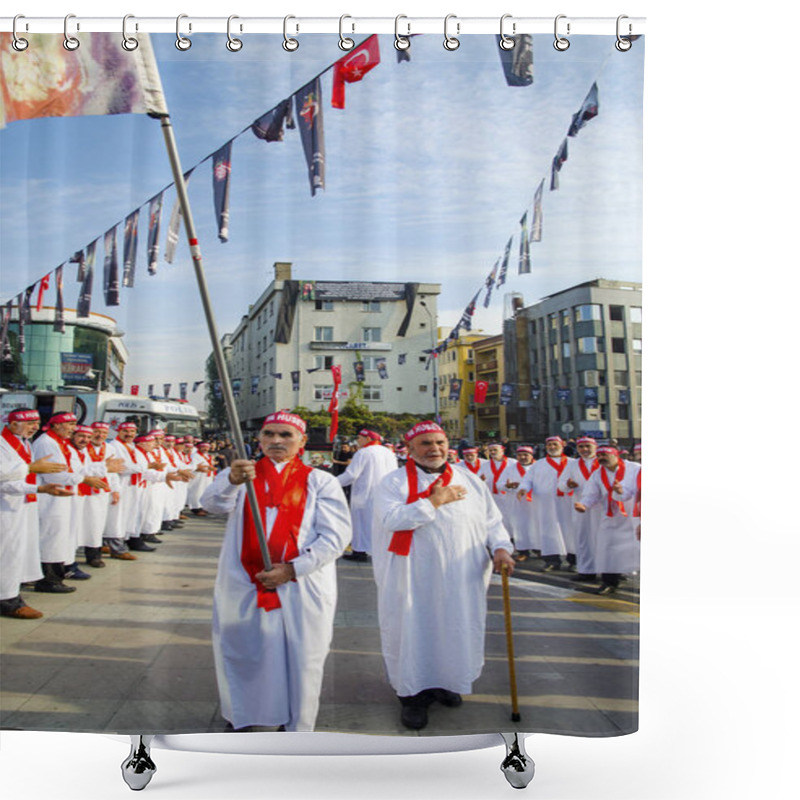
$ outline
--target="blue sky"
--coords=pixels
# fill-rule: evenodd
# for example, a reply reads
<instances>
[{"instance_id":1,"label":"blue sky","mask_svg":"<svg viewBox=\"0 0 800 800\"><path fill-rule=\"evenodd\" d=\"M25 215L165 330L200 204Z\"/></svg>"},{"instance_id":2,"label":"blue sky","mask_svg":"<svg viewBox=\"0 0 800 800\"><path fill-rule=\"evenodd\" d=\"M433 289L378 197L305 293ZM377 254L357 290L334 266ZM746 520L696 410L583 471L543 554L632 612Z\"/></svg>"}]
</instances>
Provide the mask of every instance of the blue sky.
<instances>
[{"instance_id":1,"label":"blue sky","mask_svg":"<svg viewBox=\"0 0 800 800\"><path fill-rule=\"evenodd\" d=\"M410 63L397 64L391 36L380 36L381 64L360 83L348 85L346 110L330 108L330 71L322 78L326 148L326 190L311 198L299 132L287 130L284 142L266 144L247 132L233 144L230 240L219 244L213 214L210 160L197 169L190 184L190 194L220 332L231 330L270 279L273 261L293 261L295 276L316 279L441 281L440 325L452 326L481 284L511 235L515 235L507 290L522 292L527 305L554 291L593 277L641 280L641 127L644 38L628 54L615 51L613 36L575 36L568 52L555 52L550 36L534 37L535 84L515 89L505 85L494 35L464 37L457 52L445 52L439 36L415 37ZM142 116L45 119L13 123L0 133L0 297L7 298L56 267L172 181L158 122ZM285 53L277 36L249 36L241 53L229 53L220 34L195 35L191 51L177 52L172 34L152 36L184 169L196 164L339 57L336 35L305 35L296 53ZM156 277L146 275L141 221L136 288L122 290L122 306L106 310L96 283L93 309L117 317L131 353L126 383L190 382L203 377L203 363L210 348L186 245L182 238L174 266L162 263ZM546 178L543 242L532 245L532 274L516 276L519 223L541 178ZM559 192L549 192L550 164L593 80L598 80L601 113L570 141ZM503 293L476 314L475 325L491 334L499 330ZM67 271L66 304L74 307L78 286ZM169 191L165 204L162 237L174 194Z\"/></svg>"}]
</instances>

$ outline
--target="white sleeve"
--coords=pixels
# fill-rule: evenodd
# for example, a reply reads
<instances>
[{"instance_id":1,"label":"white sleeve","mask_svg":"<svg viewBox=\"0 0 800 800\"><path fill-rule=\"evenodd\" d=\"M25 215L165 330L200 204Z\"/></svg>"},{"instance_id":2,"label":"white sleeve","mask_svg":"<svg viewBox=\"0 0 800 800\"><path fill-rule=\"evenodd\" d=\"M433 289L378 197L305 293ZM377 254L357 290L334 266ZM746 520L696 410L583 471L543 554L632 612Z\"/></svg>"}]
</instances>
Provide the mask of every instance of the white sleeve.
<instances>
[{"instance_id":1,"label":"white sleeve","mask_svg":"<svg viewBox=\"0 0 800 800\"><path fill-rule=\"evenodd\" d=\"M235 508L239 493L245 490L243 484L235 485L229 482L230 468L226 468L217 475L203 493L200 499L201 507L213 514L230 514Z\"/></svg>"},{"instance_id":2,"label":"white sleeve","mask_svg":"<svg viewBox=\"0 0 800 800\"><path fill-rule=\"evenodd\" d=\"M352 458L345 471L336 477L339 483L342 487L351 485L361 474L365 465L365 460L363 456L363 450L358 450Z\"/></svg>"}]
</instances>

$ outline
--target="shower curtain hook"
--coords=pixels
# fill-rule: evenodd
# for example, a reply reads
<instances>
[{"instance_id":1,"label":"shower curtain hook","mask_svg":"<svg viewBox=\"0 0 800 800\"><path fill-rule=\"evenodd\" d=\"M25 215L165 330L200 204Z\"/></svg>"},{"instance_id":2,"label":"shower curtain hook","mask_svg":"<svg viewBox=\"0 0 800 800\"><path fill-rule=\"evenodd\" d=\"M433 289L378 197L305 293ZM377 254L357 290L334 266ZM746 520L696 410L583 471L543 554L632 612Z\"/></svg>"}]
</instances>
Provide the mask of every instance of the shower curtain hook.
<instances>
[{"instance_id":1,"label":"shower curtain hook","mask_svg":"<svg viewBox=\"0 0 800 800\"><path fill-rule=\"evenodd\" d=\"M128 14L123 17L122 28L122 41L121 45L123 49L130 52L136 50L139 45L138 39L127 34L127 21L135 16L131 14ZM136 27L138 31L138 25Z\"/></svg>"},{"instance_id":2,"label":"shower curtain hook","mask_svg":"<svg viewBox=\"0 0 800 800\"><path fill-rule=\"evenodd\" d=\"M507 51L513 49L515 45L515 40L511 37L507 37L504 32L504 23L507 18L512 18L512 14L505 14L501 16L500 23L500 40L499 45L502 49ZM516 24L512 22L512 37L515 32L516 28Z\"/></svg>"},{"instance_id":3,"label":"shower curtain hook","mask_svg":"<svg viewBox=\"0 0 800 800\"><path fill-rule=\"evenodd\" d=\"M180 31L180 23L182 19L188 18L188 14L179 14L176 19L176 40L175 44L176 48L182 51L188 50L192 45L191 39L183 37ZM191 33L191 22L189 25L189 30Z\"/></svg>"},{"instance_id":4,"label":"shower curtain hook","mask_svg":"<svg viewBox=\"0 0 800 800\"><path fill-rule=\"evenodd\" d=\"M21 52L27 49L29 43L27 39L22 38L17 35L17 21L26 17L23 15L19 14L14 16L12 26L12 46L16 51ZM26 24L26 31L27 29L27 22Z\"/></svg>"},{"instance_id":5,"label":"shower curtain hook","mask_svg":"<svg viewBox=\"0 0 800 800\"><path fill-rule=\"evenodd\" d=\"M620 24L622 19L629 19L628 15L621 15L617 18L616 27L616 34L617 40L615 44L616 49L621 52L625 52L631 49L632 43L630 39L624 38L620 35ZM628 27L629 36L632 32L632 26L629 22Z\"/></svg>"},{"instance_id":6,"label":"shower curtain hook","mask_svg":"<svg viewBox=\"0 0 800 800\"><path fill-rule=\"evenodd\" d=\"M68 32L68 20L77 16L74 14L66 14L64 21L64 36L63 47L69 51L75 51L80 45L80 41L75 37L70 36ZM78 30L79 26L77 26Z\"/></svg>"},{"instance_id":7,"label":"shower curtain hook","mask_svg":"<svg viewBox=\"0 0 800 800\"><path fill-rule=\"evenodd\" d=\"M394 45L397 50L402 51L409 49L410 45L410 40L408 36L410 33L410 24L407 24L408 32L406 36L400 36L399 31L399 19L407 19L407 15L398 15L395 19L395 40Z\"/></svg>"},{"instance_id":8,"label":"shower curtain hook","mask_svg":"<svg viewBox=\"0 0 800 800\"><path fill-rule=\"evenodd\" d=\"M285 50L289 52L295 51L299 46L299 42L297 39L289 37L287 31L288 22L291 18L293 20L297 18L291 15L288 15L284 18L283 31L284 40L282 45ZM299 32L299 26L296 26L296 32Z\"/></svg>"},{"instance_id":9,"label":"shower curtain hook","mask_svg":"<svg viewBox=\"0 0 800 800\"><path fill-rule=\"evenodd\" d=\"M351 15L345 14L340 17L339 22L339 40L338 45L341 50L348 51L352 49L355 45L354 40L348 37L344 37L343 32L343 23L345 19L352 19ZM351 27L354 33L354 23Z\"/></svg>"},{"instance_id":10,"label":"shower curtain hook","mask_svg":"<svg viewBox=\"0 0 800 800\"><path fill-rule=\"evenodd\" d=\"M555 49L562 52L567 50L570 45L569 39L560 36L558 30L559 24L559 20L567 18L567 15L560 14L555 17L554 28L554 33L555 37L554 46ZM570 23L567 22L566 30L568 36L570 33Z\"/></svg>"},{"instance_id":11,"label":"shower curtain hook","mask_svg":"<svg viewBox=\"0 0 800 800\"><path fill-rule=\"evenodd\" d=\"M453 14L449 14L445 17L444 24L444 40L443 44L444 48L450 51L456 51L460 45L460 42L458 38L449 36L448 31L448 24L450 19L457 19L457 15ZM456 22L456 34L460 33L460 23Z\"/></svg>"},{"instance_id":12,"label":"shower curtain hook","mask_svg":"<svg viewBox=\"0 0 800 800\"><path fill-rule=\"evenodd\" d=\"M236 15L232 15L228 17L227 26L227 39L226 46L229 51L233 52L237 52L242 49L243 45L242 40L232 36L231 31L231 21L240 18ZM242 26L240 24L240 31L242 30Z\"/></svg>"}]
</instances>

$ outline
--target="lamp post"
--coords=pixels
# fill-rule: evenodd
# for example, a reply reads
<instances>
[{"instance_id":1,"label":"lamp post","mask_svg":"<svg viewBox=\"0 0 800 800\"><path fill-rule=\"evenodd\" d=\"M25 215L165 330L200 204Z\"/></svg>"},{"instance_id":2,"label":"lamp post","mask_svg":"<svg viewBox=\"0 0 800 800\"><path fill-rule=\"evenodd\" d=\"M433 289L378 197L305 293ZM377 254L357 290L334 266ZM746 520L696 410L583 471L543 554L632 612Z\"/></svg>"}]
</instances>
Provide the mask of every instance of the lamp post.
<instances>
[{"instance_id":1,"label":"lamp post","mask_svg":"<svg viewBox=\"0 0 800 800\"><path fill-rule=\"evenodd\" d=\"M436 325L432 313L423 299L420 299L420 304L429 316L431 328L431 340L432 348L431 357L433 364L433 389L434 411L434 418L437 423L439 422L439 397L438 374L438 355L436 352L437 343L436 338Z\"/></svg>"}]
</instances>

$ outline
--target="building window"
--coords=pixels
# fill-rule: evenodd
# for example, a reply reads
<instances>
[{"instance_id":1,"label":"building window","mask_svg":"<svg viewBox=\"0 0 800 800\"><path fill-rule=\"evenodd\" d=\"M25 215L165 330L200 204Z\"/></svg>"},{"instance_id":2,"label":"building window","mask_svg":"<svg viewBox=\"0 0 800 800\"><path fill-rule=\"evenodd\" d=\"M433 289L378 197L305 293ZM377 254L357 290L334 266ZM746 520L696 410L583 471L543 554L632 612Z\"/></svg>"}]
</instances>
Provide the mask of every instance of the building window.
<instances>
[{"instance_id":1,"label":"building window","mask_svg":"<svg viewBox=\"0 0 800 800\"><path fill-rule=\"evenodd\" d=\"M551 344L551 355L554 360L558 358L558 346L557 344L553 344L552 346Z\"/></svg>"},{"instance_id":2,"label":"building window","mask_svg":"<svg viewBox=\"0 0 800 800\"><path fill-rule=\"evenodd\" d=\"M424 384L423 385L419 385L419 392L425 392L425 394L428 390L428 386Z\"/></svg>"},{"instance_id":3,"label":"building window","mask_svg":"<svg viewBox=\"0 0 800 800\"><path fill-rule=\"evenodd\" d=\"M636 383L636 385L641 386L642 386L642 370L638 370L634 372Z\"/></svg>"},{"instance_id":4,"label":"building window","mask_svg":"<svg viewBox=\"0 0 800 800\"><path fill-rule=\"evenodd\" d=\"M566 341L562 343L562 354L563 358L570 358L571 352L571 346L570 342Z\"/></svg>"},{"instance_id":5,"label":"building window","mask_svg":"<svg viewBox=\"0 0 800 800\"><path fill-rule=\"evenodd\" d=\"M614 370L614 381L615 385L622 386L628 386L628 370Z\"/></svg>"},{"instance_id":6,"label":"building window","mask_svg":"<svg viewBox=\"0 0 800 800\"><path fill-rule=\"evenodd\" d=\"M536 321L534 320L535 321L531 321L529 328L530 328L530 336L535 338L536 334Z\"/></svg>"},{"instance_id":7,"label":"building window","mask_svg":"<svg viewBox=\"0 0 800 800\"><path fill-rule=\"evenodd\" d=\"M321 369L330 369L334 364L334 356L329 356L317 355L315 358L315 364L316 368Z\"/></svg>"},{"instance_id":8,"label":"building window","mask_svg":"<svg viewBox=\"0 0 800 800\"><path fill-rule=\"evenodd\" d=\"M569 310L565 310L560 311L561 321L561 326L568 326L570 323L570 317Z\"/></svg>"},{"instance_id":9,"label":"building window","mask_svg":"<svg viewBox=\"0 0 800 800\"><path fill-rule=\"evenodd\" d=\"M625 354L625 342L624 338L619 337L615 337L611 339L612 347L612 352Z\"/></svg>"},{"instance_id":10,"label":"building window","mask_svg":"<svg viewBox=\"0 0 800 800\"><path fill-rule=\"evenodd\" d=\"M322 311L333 311L333 301L319 299L315 301L315 310Z\"/></svg>"},{"instance_id":11,"label":"building window","mask_svg":"<svg viewBox=\"0 0 800 800\"><path fill-rule=\"evenodd\" d=\"M557 316L554 312L548 315L548 319L549 329L553 330L557 329Z\"/></svg>"},{"instance_id":12,"label":"building window","mask_svg":"<svg viewBox=\"0 0 800 800\"><path fill-rule=\"evenodd\" d=\"M382 401L382 387L373 385L364 385L363 390L363 394L362 396L364 401Z\"/></svg>"},{"instance_id":13,"label":"building window","mask_svg":"<svg viewBox=\"0 0 800 800\"><path fill-rule=\"evenodd\" d=\"M604 352L604 339L597 337L581 337L577 339L577 350L579 354L594 354Z\"/></svg>"},{"instance_id":14,"label":"building window","mask_svg":"<svg viewBox=\"0 0 800 800\"><path fill-rule=\"evenodd\" d=\"M634 353L642 353L642 339L632 339L632 345Z\"/></svg>"},{"instance_id":15,"label":"building window","mask_svg":"<svg viewBox=\"0 0 800 800\"><path fill-rule=\"evenodd\" d=\"M314 341L333 341L333 326L315 326Z\"/></svg>"},{"instance_id":16,"label":"building window","mask_svg":"<svg viewBox=\"0 0 800 800\"><path fill-rule=\"evenodd\" d=\"M314 401L326 401L331 399L333 389L333 385L314 385Z\"/></svg>"},{"instance_id":17,"label":"building window","mask_svg":"<svg viewBox=\"0 0 800 800\"><path fill-rule=\"evenodd\" d=\"M374 300L369 301L362 301L362 312L381 312L381 305L380 301Z\"/></svg>"},{"instance_id":18,"label":"building window","mask_svg":"<svg viewBox=\"0 0 800 800\"><path fill-rule=\"evenodd\" d=\"M363 340L366 342L381 342L381 327L363 327L362 330Z\"/></svg>"},{"instance_id":19,"label":"building window","mask_svg":"<svg viewBox=\"0 0 800 800\"><path fill-rule=\"evenodd\" d=\"M609 316L610 320L615 321L624 321L624 306L618 305L609 305Z\"/></svg>"},{"instance_id":20,"label":"building window","mask_svg":"<svg viewBox=\"0 0 800 800\"><path fill-rule=\"evenodd\" d=\"M617 404L616 409L617 419L624 421L629 420L629 406L626 404Z\"/></svg>"},{"instance_id":21,"label":"building window","mask_svg":"<svg viewBox=\"0 0 800 800\"><path fill-rule=\"evenodd\" d=\"M633 323L642 323L642 307L631 306L630 309L630 321Z\"/></svg>"},{"instance_id":22,"label":"building window","mask_svg":"<svg viewBox=\"0 0 800 800\"><path fill-rule=\"evenodd\" d=\"M601 306L597 304L587 304L574 307L575 321L578 322L597 320L601 320Z\"/></svg>"}]
</instances>

